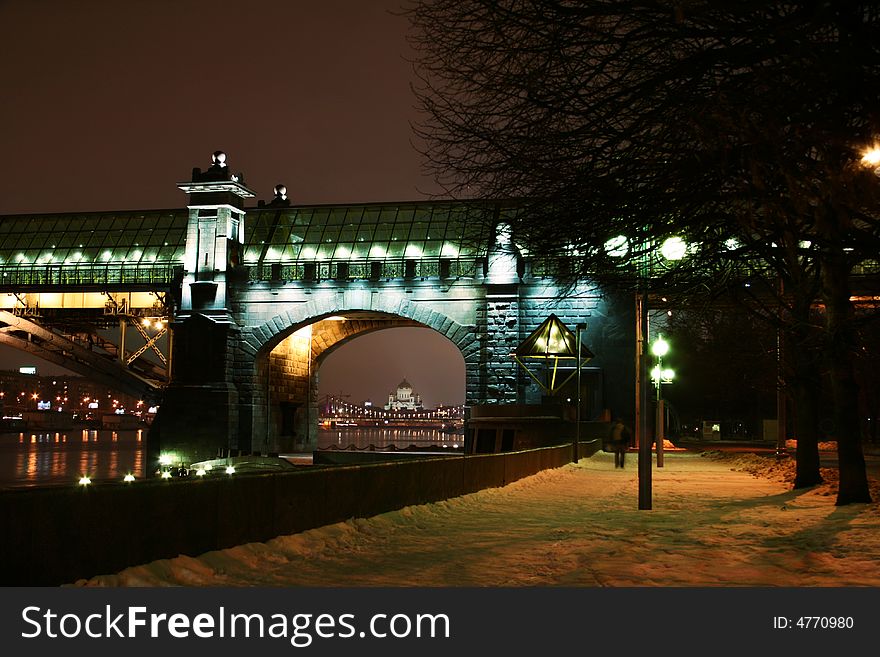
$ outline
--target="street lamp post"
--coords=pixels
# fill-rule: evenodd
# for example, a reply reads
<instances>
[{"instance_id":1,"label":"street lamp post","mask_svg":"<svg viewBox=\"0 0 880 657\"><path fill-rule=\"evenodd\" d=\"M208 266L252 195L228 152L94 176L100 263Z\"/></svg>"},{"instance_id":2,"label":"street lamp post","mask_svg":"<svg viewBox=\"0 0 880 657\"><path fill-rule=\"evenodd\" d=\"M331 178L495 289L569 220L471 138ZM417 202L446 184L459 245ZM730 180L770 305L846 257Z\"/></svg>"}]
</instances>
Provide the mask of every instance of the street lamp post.
<instances>
[{"instance_id":1,"label":"street lamp post","mask_svg":"<svg viewBox=\"0 0 880 657\"><path fill-rule=\"evenodd\" d=\"M650 443L647 438L645 414L647 404L644 351L648 332L647 319L647 293L641 290L636 295L636 343L635 366L635 437L638 448L638 510L652 510L652 464Z\"/></svg>"},{"instance_id":2,"label":"street lamp post","mask_svg":"<svg viewBox=\"0 0 880 657\"><path fill-rule=\"evenodd\" d=\"M645 354L648 335L648 289L651 277L652 266L656 256L648 251L648 243L642 243L637 251L633 252L633 263L637 266L638 275L635 299L635 384L634 429L635 439L638 446L638 510L648 510L652 508L652 467L651 446L647 434L646 412L648 403ZM680 236L669 236L660 247L660 255L667 261L673 262L683 259L688 252L688 245ZM629 242L625 236L619 236L609 239L604 246L608 255L612 257L624 257L629 251ZM658 467L662 467L662 438L658 445ZM657 392L659 400L659 382Z\"/></svg>"},{"instance_id":3,"label":"street lamp post","mask_svg":"<svg viewBox=\"0 0 880 657\"><path fill-rule=\"evenodd\" d=\"M582 343L581 341L582 333L586 328L586 323L577 323L576 328L577 352L577 388L576 401L577 405L576 412L576 429L573 450L573 454L574 462L577 463L579 459L579 449L581 422L581 383L582 361Z\"/></svg>"},{"instance_id":4,"label":"street lamp post","mask_svg":"<svg viewBox=\"0 0 880 657\"><path fill-rule=\"evenodd\" d=\"M663 338L661 334L651 346L652 353L656 358L656 364L651 373L651 377L656 388L655 438L657 445L657 467L663 467L663 444L665 437L665 411L661 391L661 386L672 382L675 373L672 369L663 367L663 358L669 351L669 344Z\"/></svg>"}]
</instances>

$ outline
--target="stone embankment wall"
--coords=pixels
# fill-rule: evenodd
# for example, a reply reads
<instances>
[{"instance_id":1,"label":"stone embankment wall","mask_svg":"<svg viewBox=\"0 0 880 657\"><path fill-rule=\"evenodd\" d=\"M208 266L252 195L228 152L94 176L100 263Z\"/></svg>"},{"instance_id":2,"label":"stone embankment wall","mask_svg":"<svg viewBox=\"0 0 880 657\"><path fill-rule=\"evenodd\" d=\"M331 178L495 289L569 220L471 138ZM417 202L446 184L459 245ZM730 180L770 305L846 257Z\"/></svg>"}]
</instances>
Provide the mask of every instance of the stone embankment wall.
<instances>
[{"instance_id":1,"label":"stone embankment wall","mask_svg":"<svg viewBox=\"0 0 880 657\"><path fill-rule=\"evenodd\" d=\"M123 484L97 484L87 487L8 490L0 493L0 521L4 530L0 546L0 586L57 585L96 575L117 572L126 567L183 554L192 555L306 530L356 517L367 517L406 506L437 501L493 487L499 487L545 469L560 467L571 461L572 446L566 445L509 453L418 459L365 465L324 468L315 467L281 473L226 476L194 480L155 480ZM581 444L581 454L593 454L595 444Z\"/></svg>"}]
</instances>

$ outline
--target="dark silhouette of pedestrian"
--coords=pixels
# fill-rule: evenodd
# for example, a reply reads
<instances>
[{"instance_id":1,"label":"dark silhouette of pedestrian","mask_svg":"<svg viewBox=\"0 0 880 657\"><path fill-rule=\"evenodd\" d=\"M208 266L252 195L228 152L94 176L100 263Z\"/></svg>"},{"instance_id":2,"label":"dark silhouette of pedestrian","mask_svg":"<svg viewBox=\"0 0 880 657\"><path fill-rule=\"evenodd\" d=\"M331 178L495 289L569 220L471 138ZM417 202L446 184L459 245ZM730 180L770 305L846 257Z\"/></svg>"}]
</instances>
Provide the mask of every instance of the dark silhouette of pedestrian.
<instances>
[{"instance_id":1,"label":"dark silhouette of pedestrian","mask_svg":"<svg viewBox=\"0 0 880 657\"><path fill-rule=\"evenodd\" d=\"M619 467L624 468L625 457L631 438L631 433L629 429L620 418L616 418L612 424L609 437L614 456L615 468Z\"/></svg>"}]
</instances>

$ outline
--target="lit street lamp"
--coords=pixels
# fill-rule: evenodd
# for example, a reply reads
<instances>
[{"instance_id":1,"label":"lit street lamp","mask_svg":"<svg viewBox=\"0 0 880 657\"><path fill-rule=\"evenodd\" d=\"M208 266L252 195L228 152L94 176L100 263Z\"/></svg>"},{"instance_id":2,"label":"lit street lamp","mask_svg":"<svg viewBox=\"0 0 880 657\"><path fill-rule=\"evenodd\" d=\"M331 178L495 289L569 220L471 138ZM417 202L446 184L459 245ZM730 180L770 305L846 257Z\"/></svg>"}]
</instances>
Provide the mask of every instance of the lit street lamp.
<instances>
[{"instance_id":1,"label":"lit street lamp","mask_svg":"<svg viewBox=\"0 0 880 657\"><path fill-rule=\"evenodd\" d=\"M661 243L652 245L646 241L636 241L636 247L631 257L638 270L637 290L635 296L635 377L634 434L638 449L638 510L650 510L652 506L652 493L651 452L646 430L647 382L645 360L648 335L648 293L654 262L662 259L671 263L685 258L690 251L689 244L681 237L671 234ZM630 253L630 241L624 236L614 236L604 243L605 253L612 258L624 258ZM662 466L662 439L658 444L658 467ZM659 254L651 251L658 246ZM664 342L665 347L668 352L668 344ZM662 379L662 368L659 377Z\"/></svg>"},{"instance_id":2,"label":"lit street lamp","mask_svg":"<svg viewBox=\"0 0 880 657\"><path fill-rule=\"evenodd\" d=\"M880 171L880 147L875 146L864 151L861 160L864 165L875 169L875 172Z\"/></svg>"},{"instance_id":3,"label":"lit street lamp","mask_svg":"<svg viewBox=\"0 0 880 657\"><path fill-rule=\"evenodd\" d=\"M661 394L661 385L672 383L675 373L673 369L663 367L663 358L669 351L669 344L663 339L662 335L658 335L657 340L652 344L651 351L657 360L655 365L650 374L656 390L655 437L657 448L657 467L663 467L663 444L665 437L665 411L664 404Z\"/></svg>"}]
</instances>

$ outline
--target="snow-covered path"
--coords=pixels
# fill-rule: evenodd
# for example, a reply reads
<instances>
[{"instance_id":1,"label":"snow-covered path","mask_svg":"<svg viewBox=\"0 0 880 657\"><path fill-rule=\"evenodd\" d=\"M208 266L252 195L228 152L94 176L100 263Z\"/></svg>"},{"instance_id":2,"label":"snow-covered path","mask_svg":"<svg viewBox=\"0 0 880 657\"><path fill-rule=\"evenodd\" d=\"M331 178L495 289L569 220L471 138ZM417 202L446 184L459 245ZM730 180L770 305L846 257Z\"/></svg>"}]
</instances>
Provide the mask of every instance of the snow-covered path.
<instances>
[{"instance_id":1,"label":"snow-covered path","mask_svg":"<svg viewBox=\"0 0 880 657\"><path fill-rule=\"evenodd\" d=\"M750 455L716 458L689 453L667 453L665 467L653 470L653 511L637 511L636 457L630 454L626 470L615 470L610 455L602 453L573 465L540 473L499 489L492 489L438 503L409 507L370 518L351 520L297 534L191 557L161 560L77 583L94 586L551 586L880 586L880 504L835 507L832 489L827 484L807 491L793 491L781 479L787 472L773 460Z\"/></svg>"}]
</instances>

